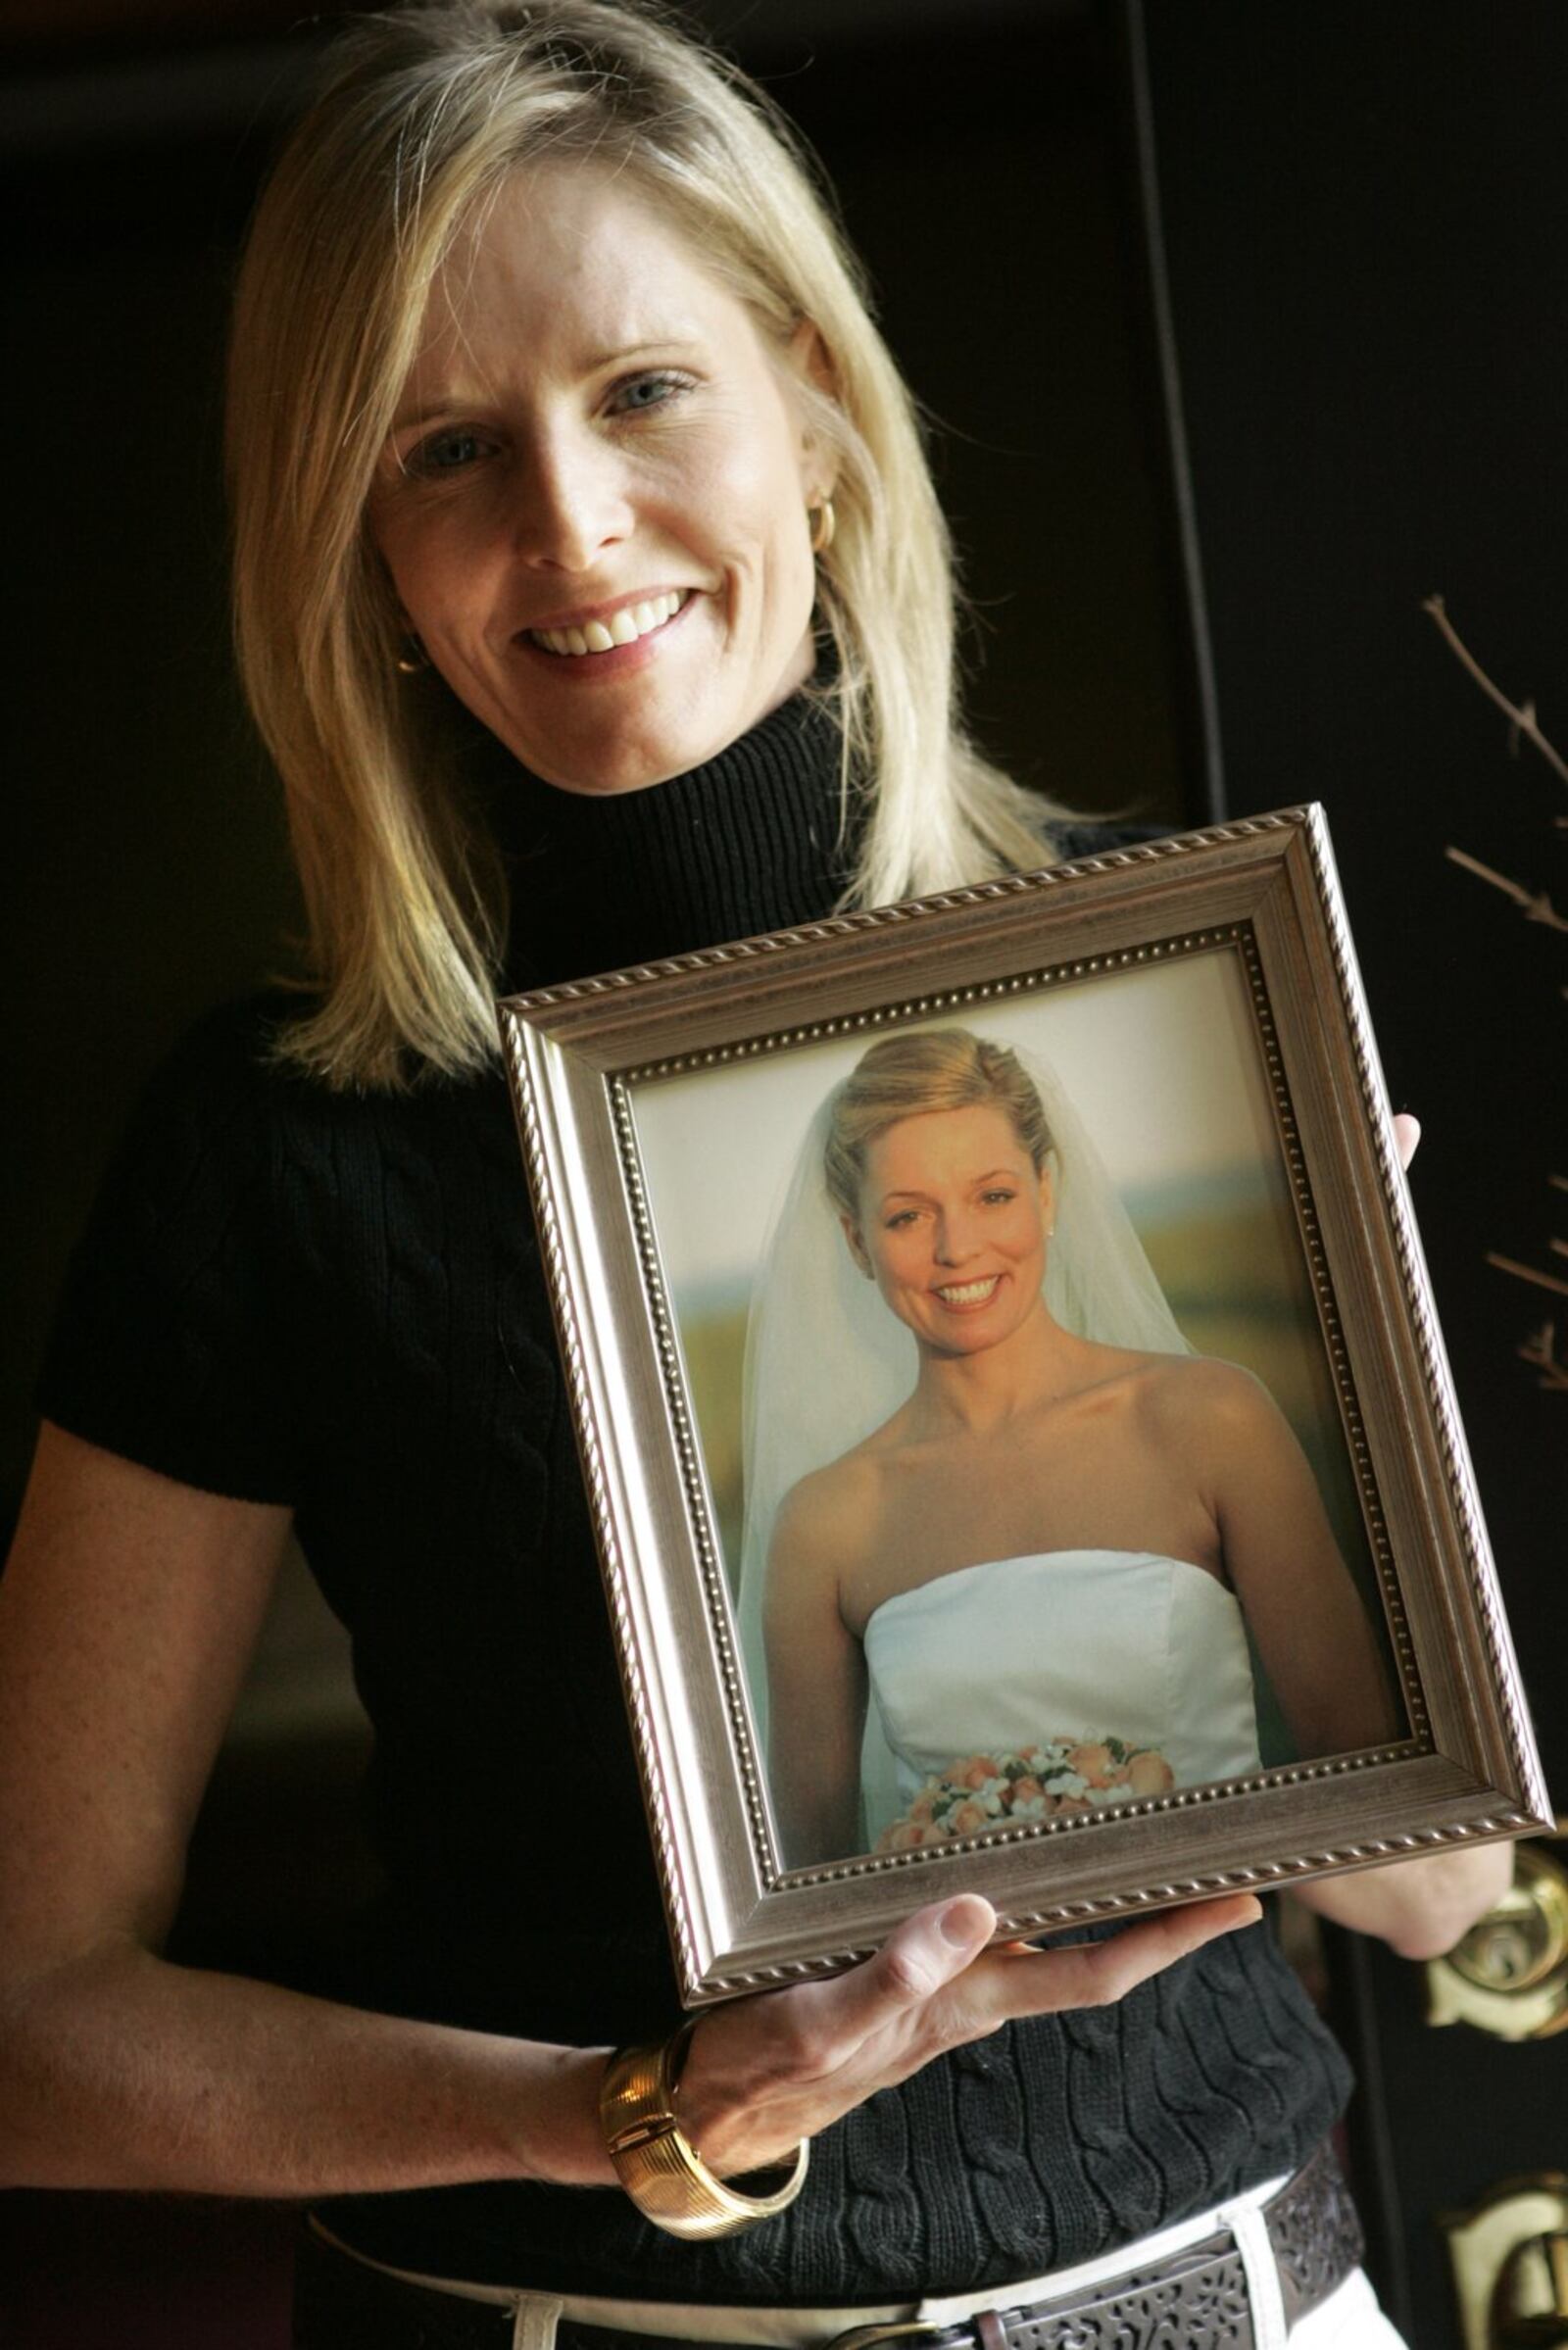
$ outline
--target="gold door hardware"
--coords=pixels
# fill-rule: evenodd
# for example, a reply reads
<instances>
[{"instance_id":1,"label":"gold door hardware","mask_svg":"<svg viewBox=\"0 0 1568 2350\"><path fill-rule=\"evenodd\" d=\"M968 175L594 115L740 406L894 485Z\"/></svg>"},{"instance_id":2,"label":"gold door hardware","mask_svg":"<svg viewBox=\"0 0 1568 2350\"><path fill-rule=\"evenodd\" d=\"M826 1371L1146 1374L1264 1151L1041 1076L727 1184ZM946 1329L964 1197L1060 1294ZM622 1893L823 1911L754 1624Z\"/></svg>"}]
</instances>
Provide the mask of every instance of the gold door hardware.
<instances>
[{"instance_id":1,"label":"gold door hardware","mask_svg":"<svg viewBox=\"0 0 1568 2350\"><path fill-rule=\"evenodd\" d=\"M1544 2173L1504 2180L1469 2210L1440 2215L1452 2265L1465 2350L1558 2350L1568 2343L1568 2175Z\"/></svg>"},{"instance_id":2,"label":"gold door hardware","mask_svg":"<svg viewBox=\"0 0 1568 2350\"><path fill-rule=\"evenodd\" d=\"M1438 2027L1460 2021L1499 2037L1513 2041L1544 2038L1568 2026L1568 1844L1561 1838L1529 1840L1516 1848L1514 1883L1495 1907L1472 1926L1452 1951L1427 1963L1428 2022Z\"/></svg>"}]
</instances>

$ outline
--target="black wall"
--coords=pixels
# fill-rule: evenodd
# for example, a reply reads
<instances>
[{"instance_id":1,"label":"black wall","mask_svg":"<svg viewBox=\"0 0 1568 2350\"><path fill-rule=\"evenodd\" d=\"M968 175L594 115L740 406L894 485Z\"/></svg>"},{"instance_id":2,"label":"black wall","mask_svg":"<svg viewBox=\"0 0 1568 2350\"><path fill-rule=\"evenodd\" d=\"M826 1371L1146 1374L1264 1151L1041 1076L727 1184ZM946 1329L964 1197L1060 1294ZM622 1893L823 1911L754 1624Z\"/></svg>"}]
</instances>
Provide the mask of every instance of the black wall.
<instances>
[{"instance_id":1,"label":"black wall","mask_svg":"<svg viewBox=\"0 0 1568 2350\"><path fill-rule=\"evenodd\" d=\"M1568 1639L1568 1393L1545 1391L1515 1349L1549 1317L1568 1360L1568 1297L1529 1287L1487 1264L1491 1249L1568 1277L1549 1237L1568 1234L1562 1109L1568 941L1445 858L1449 843L1568 908L1568 792L1532 754L1510 758L1507 724L1463 676L1419 607L1438 590L1476 653L1516 701L1535 696L1545 730L1568 750L1568 501L1565 492L1568 12L1553 0L1148 1L1147 25L1161 196L1233 813L1317 797L1327 803L1391 1092L1426 1121L1413 1191L1491 1530L1557 1804L1568 1809L1568 1715L1560 1690ZM1346 2027L1358 2041L1364 2092L1352 2112L1385 2291L1423 2350L1456 2344L1451 2284L1436 2217L1512 2173L1565 2166L1568 2052L1562 2041L1519 2048L1425 2025L1422 1972L1365 1945L1341 1953Z\"/></svg>"},{"instance_id":2,"label":"black wall","mask_svg":"<svg viewBox=\"0 0 1568 2350\"><path fill-rule=\"evenodd\" d=\"M1568 748L1568 312L1560 293L1568 231L1568 12L1549 0L1380 0L1380 6L1154 0L1147 21L1165 227L1232 812L1316 797L1327 803L1392 1093L1426 1121L1415 1193L1496 1548L1509 1591L1530 1596L1533 1679L1552 1776L1568 1789L1568 1724L1553 1684L1568 1643L1568 1588L1562 1574L1568 1396L1544 1393L1513 1349L1554 1303L1486 1264L1489 1248L1549 1268L1548 1234L1568 1231L1568 1204L1546 1177L1568 1173L1561 1119L1567 941L1446 859L1448 843L1568 906L1564 789L1533 756L1510 759L1507 724L1464 678L1419 607L1436 590L1492 672Z\"/></svg>"}]
</instances>

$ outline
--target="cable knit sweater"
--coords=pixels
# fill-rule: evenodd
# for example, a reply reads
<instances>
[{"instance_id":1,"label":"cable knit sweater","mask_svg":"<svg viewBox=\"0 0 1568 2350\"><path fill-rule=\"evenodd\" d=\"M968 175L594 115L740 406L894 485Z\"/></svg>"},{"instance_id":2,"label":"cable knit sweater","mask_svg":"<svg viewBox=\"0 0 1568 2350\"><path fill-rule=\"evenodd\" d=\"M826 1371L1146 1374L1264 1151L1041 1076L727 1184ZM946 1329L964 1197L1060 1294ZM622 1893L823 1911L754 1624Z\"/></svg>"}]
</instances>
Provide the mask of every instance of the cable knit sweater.
<instances>
[{"instance_id":1,"label":"cable knit sweater","mask_svg":"<svg viewBox=\"0 0 1568 2350\"><path fill-rule=\"evenodd\" d=\"M358 1682L377 1736L369 1817L390 1888L366 1934L350 1994L390 2011L597 2044L662 2033L675 2014L674 1988L545 1289L502 1077L427 1084L400 1097L336 1095L265 1059L266 1041L289 1007L280 998L220 1012L198 1029L149 1089L74 1260L41 1385L43 1411L79 1436L207 1491L293 1505L306 1556L353 1637ZM330 2224L367 2252L412 2270L611 2294L837 2305L1005 2282L1097 2255L1302 2160L1342 2108L1348 2071L1263 1928L1212 1944L1110 2009L1015 2025L877 2096L818 2140L806 2195L782 2218L711 2246L683 2245L646 2226L619 2191L488 2184L337 2203ZM830 723L803 697L707 766L644 793L589 802L512 772L504 779L504 833L514 863L518 984L629 963L822 915L843 884L837 743Z\"/></svg>"}]
</instances>

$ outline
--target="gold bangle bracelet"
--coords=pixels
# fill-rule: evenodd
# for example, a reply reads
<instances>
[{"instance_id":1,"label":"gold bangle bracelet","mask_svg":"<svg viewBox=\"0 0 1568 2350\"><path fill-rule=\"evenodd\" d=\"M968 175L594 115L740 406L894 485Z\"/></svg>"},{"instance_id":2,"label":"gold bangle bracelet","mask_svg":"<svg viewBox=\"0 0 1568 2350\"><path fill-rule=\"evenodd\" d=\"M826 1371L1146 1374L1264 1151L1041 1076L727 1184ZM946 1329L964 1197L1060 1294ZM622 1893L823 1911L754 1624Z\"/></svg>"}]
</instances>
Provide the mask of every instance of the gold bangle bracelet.
<instances>
[{"instance_id":1,"label":"gold bangle bracelet","mask_svg":"<svg viewBox=\"0 0 1568 2350\"><path fill-rule=\"evenodd\" d=\"M808 2166L808 2144L803 2139L792 2159L780 2166L781 2181L760 2194L743 2193L712 2174L684 2133L674 2110L675 2093L695 2019L688 2019L662 2045L617 2050L607 2066L600 2093L600 2114L607 2145L620 2184L643 2215L667 2232L686 2239L705 2240L732 2233L784 2211L800 2193Z\"/></svg>"}]
</instances>

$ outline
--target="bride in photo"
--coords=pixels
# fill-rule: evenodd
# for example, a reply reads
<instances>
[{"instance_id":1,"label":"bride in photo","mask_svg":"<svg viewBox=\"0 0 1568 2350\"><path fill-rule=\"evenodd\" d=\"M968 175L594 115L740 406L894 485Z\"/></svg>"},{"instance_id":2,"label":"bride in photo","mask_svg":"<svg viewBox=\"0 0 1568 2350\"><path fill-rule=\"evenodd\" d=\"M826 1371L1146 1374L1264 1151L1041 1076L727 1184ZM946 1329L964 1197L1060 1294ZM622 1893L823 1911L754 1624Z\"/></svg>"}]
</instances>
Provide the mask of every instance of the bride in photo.
<instances>
[{"instance_id":1,"label":"bride in photo","mask_svg":"<svg viewBox=\"0 0 1568 2350\"><path fill-rule=\"evenodd\" d=\"M1397 1734L1373 1624L1338 1548L1309 1465L1281 1412L1251 1373L1189 1348L1086 1132L1054 1081L1001 1045L951 1027L889 1035L873 1045L818 1110L791 1181L754 1300L746 1358L747 1500L741 1620L787 1866L933 1842L1011 1817L1038 1818L1254 1773L1260 1768L1249 1634L1302 1758L1356 1750Z\"/></svg>"}]
</instances>

